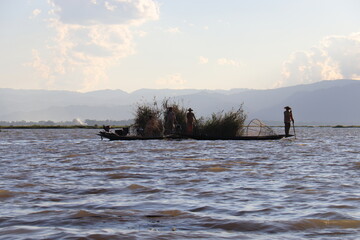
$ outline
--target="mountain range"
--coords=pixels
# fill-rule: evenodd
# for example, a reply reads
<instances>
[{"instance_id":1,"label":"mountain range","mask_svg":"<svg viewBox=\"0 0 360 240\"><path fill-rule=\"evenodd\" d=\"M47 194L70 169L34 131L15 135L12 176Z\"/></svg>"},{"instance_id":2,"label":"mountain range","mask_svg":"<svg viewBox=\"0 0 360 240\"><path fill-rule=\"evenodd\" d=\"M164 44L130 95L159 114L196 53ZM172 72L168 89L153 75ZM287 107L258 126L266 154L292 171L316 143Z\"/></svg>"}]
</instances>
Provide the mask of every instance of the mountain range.
<instances>
[{"instance_id":1,"label":"mountain range","mask_svg":"<svg viewBox=\"0 0 360 240\"><path fill-rule=\"evenodd\" d=\"M165 97L187 108L192 107L197 117L203 116L207 117L214 113L238 109L242 103L249 120L256 118L265 122L282 123L284 107L288 105L292 107L296 122L306 124L355 124L360 125L360 81L354 80L341 79L341 80L329 80L308 84L264 90L245 89L215 90L183 89L179 90L169 89L141 89L130 93L120 90L101 90L83 93L68 91L42 90L25 90L0 88L0 121L68 121L74 119L117 120L133 119L137 104L152 103L154 99L160 104Z\"/></svg>"}]
</instances>

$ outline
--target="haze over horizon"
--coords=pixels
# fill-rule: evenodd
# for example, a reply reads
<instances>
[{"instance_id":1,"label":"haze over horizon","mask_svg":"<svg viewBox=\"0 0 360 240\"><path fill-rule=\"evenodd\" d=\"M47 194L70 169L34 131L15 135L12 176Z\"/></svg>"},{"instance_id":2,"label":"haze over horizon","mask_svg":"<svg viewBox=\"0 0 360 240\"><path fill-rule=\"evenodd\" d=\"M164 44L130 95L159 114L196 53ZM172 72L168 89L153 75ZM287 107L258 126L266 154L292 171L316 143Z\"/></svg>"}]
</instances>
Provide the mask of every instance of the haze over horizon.
<instances>
[{"instance_id":1,"label":"haze over horizon","mask_svg":"<svg viewBox=\"0 0 360 240\"><path fill-rule=\"evenodd\" d=\"M105 89L120 89L129 93L142 88L157 89L233 89L237 88L260 89L269 89L317 82L323 80L346 79L360 80L360 4L357 0L312 0L295 1L277 0L271 1L261 0L247 1L231 0L227 1L213 0L182 1L164 0L81 0L72 1L50 0L14 0L0 2L0 22L1 28L0 49L3 56L0 60L0 88L59 90L86 92Z\"/></svg>"}]
</instances>

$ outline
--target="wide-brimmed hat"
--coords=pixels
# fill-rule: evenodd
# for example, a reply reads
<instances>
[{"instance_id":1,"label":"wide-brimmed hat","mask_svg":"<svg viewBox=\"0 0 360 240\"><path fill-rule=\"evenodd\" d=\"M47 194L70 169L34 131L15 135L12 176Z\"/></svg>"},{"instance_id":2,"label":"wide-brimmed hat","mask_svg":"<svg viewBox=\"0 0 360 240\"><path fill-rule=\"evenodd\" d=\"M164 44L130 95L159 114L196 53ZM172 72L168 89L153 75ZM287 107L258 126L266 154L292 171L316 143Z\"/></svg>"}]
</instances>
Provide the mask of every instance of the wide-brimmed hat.
<instances>
[{"instance_id":1,"label":"wide-brimmed hat","mask_svg":"<svg viewBox=\"0 0 360 240\"><path fill-rule=\"evenodd\" d=\"M285 107L283 108L285 109L292 109L288 106L287 106Z\"/></svg>"},{"instance_id":2,"label":"wide-brimmed hat","mask_svg":"<svg viewBox=\"0 0 360 240\"><path fill-rule=\"evenodd\" d=\"M193 109L189 108L188 111L193 111Z\"/></svg>"}]
</instances>

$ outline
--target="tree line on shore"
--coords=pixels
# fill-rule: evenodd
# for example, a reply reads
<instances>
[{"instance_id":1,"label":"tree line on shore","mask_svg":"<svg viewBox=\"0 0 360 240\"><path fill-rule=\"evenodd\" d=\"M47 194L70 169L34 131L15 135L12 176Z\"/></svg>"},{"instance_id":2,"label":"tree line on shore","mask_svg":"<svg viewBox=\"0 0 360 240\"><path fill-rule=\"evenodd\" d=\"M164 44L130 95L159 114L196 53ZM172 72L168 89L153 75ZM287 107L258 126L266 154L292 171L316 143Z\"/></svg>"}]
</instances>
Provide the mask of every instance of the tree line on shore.
<instances>
[{"instance_id":1,"label":"tree line on shore","mask_svg":"<svg viewBox=\"0 0 360 240\"><path fill-rule=\"evenodd\" d=\"M119 121L115 120L93 120L87 119L85 120L75 119L71 121L65 121L57 122L49 120L45 121L24 121L26 120L20 121L0 121L0 126L5 128L6 127L12 127L17 128L21 127L26 128L36 127L43 128L57 128L74 127L93 128L100 128L104 125L119 126L125 126L133 124L133 120L123 120Z\"/></svg>"}]
</instances>

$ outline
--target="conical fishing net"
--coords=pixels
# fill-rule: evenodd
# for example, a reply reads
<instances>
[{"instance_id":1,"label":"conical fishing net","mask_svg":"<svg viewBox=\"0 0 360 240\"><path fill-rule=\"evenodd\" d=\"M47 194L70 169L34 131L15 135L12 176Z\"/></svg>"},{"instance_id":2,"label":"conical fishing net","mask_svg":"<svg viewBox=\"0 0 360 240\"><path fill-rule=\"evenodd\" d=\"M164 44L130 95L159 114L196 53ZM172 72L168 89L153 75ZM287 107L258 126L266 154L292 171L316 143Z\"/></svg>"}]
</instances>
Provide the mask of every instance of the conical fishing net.
<instances>
[{"instance_id":1,"label":"conical fishing net","mask_svg":"<svg viewBox=\"0 0 360 240\"><path fill-rule=\"evenodd\" d=\"M276 134L273 129L257 119L253 119L244 130L244 136L271 136L276 135Z\"/></svg>"}]
</instances>

